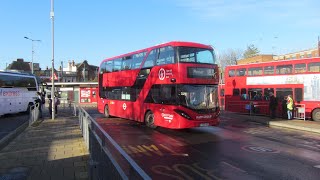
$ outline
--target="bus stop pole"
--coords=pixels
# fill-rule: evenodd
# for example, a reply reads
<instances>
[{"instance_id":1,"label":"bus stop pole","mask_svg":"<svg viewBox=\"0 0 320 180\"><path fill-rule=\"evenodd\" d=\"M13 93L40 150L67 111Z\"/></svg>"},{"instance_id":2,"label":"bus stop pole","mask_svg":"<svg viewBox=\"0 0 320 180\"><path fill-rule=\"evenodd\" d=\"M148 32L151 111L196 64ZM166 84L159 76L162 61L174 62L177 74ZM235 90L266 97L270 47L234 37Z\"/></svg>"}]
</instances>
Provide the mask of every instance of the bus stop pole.
<instances>
[{"instance_id":1,"label":"bus stop pole","mask_svg":"<svg viewBox=\"0 0 320 180\"><path fill-rule=\"evenodd\" d=\"M50 15L52 23L52 86L51 91L52 107L52 120L56 119L55 118L55 101L54 94L55 90L54 83L54 0L51 0L51 10Z\"/></svg>"}]
</instances>

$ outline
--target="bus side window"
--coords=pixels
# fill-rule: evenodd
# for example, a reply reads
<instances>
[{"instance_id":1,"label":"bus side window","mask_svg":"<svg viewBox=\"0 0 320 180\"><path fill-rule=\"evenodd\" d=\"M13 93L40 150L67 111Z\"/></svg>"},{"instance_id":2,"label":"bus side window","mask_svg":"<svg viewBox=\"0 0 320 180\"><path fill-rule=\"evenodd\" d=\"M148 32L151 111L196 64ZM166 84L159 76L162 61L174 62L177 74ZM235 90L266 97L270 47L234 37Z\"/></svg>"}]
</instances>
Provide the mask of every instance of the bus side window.
<instances>
[{"instance_id":1,"label":"bus side window","mask_svg":"<svg viewBox=\"0 0 320 180\"><path fill-rule=\"evenodd\" d=\"M312 63L309 63L308 66L308 72L320 72L320 62L316 62Z\"/></svg>"},{"instance_id":2,"label":"bus side window","mask_svg":"<svg viewBox=\"0 0 320 180\"><path fill-rule=\"evenodd\" d=\"M113 61L107 61L105 64L105 71L104 72L108 73L112 72L113 66Z\"/></svg>"},{"instance_id":3,"label":"bus side window","mask_svg":"<svg viewBox=\"0 0 320 180\"><path fill-rule=\"evenodd\" d=\"M153 84L145 100L145 102L150 103L161 103L160 95L160 91L161 85L155 84L154 86Z\"/></svg>"},{"instance_id":4,"label":"bus side window","mask_svg":"<svg viewBox=\"0 0 320 180\"><path fill-rule=\"evenodd\" d=\"M242 69L237 69L236 74L236 76L245 76L246 74L246 69L244 68L240 68Z\"/></svg>"},{"instance_id":5,"label":"bus side window","mask_svg":"<svg viewBox=\"0 0 320 180\"><path fill-rule=\"evenodd\" d=\"M300 63L302 64L295 64L294 69L294 73L298 74L299 73L305 73L306 71L306 64L304 63Z\"/></svg>"},{"instance_id":6,"label":"bus side window","mask_svg":"<svg viewBox=\"0 0 320 180\"><path fill-rule=\"evenodd\" d=\"M101 63L100 68L100 74L104 73L105 71L106 73L106 62L102 62L104 63Z\"/></svg>"},{"instance_id":7,"label":"bus side window","mask_svg":"<svg viewBox=\"0 0 320 180\"><path fill-rule=\"evenodd\" d=\"M136 69L139 68L146 54L146 52L141 52L143 53L134 54L133 56L132 69Z\"/></svg>"},{"instance_id":8,"label":"bus side window","mask_svg":"<svg viewBox=\"0 0 320 180\"><path fill-rule=\"evenodd\" d=\"M279 99L283 99L283 97L290 95L294 94L293 93L293 92L292 88L276 88L276 97Z\"/></svg>"},{"instance_id":9,"label":"bus side window","mask_svg":"<svg viewBox=\"0 0 320 180\"><path fill-rule=\"evenodd\" d=\"M149 67L153 67L154 66L154 62L156 57L157 52L156 54L157 50L155 49L151 51L148 55L148 56L145 61L143 65L143 68Z\"/></svg>"},{"instance_id":10,"label":"bus side window","mask_svg":"<svg viewBox=\"0 0 320 180\"><path fill-rule=\"evenodd\" d=\"M150 72L150 68L146 68L148 69L141 69L138 75L138 78L145 79L147 78Z\"/></svg>"},{"instance_id":11,"label":"bus side window","mask_svg":"<svg viewBox=\"0 0 320 180\"><path fill-rule=\"evenodd\" d=\"M262 100L262 89L258 88L251 88L247 90L249 91L248 92L250 100Z\"/></svg>"},{"instance_id":12,"label":"bus side window","mask_svg":"<svg viewBox=\"0 0 320 180\"><path fill-rule=\"evenodd\" d=\"M249 68L248 71L248 76L255 76L262 75L262 68L261 67L258 67L254 68Z\"/></svg>"},{"instance_id":13,"label":"bus side window","mask_svg":"<svg viewBox=\"0 0 320 180\"><path fill-rule=\"evenodd\" d=\"M265 67L264 68L264 72L263 70L264 75L270 75L274 74L274 66L267 66Z\"/></svg>"},{"instance_id":14,"label":"bus side window","mask_svg":"<svg viewBox=\"0 0 320 180\"><path fill-rule=\"evenodd\" d=\"M269 94L271 91L274 95L274 89L272 88L265 88L264 91L264 100L265 100L269 101L270 99L270 95Z\"/></svg>"},{"instance_id":15,"label":"bus side window","mask_svg":"<svg viewBox=\"0 0 320 180\"><path fill-rule=\"evenodd\" d=\"M122 70L121 69L122 64L122 60L120 59L115 59L113 65L113 70L112 68L113 72L115 72Z\"/></svg>"},{"instance_id":16,"label":"bus side window","mask_svg":"<svg viewBox=\"0 0 320 180\"><path fill-rule=\"evenodd\" d=\"M121 70L127 70L131 69L132 63L132 56L125 56L127 57L123 57L122 60L122 66Z\"/></svg>"},{"instance_id":17,"label":"bus side window","mask_svg":"<svg viewBox=\"0 0 320 180\"><path fill-rule=\"evenodd\" d=\"M294 92L295 92L294 100L299 103L299 102L303 100L303 89L301 88L295 88Z\"/></svg>"},{"instance_id":18,"label":"bus side window","mask_svg":"<svg viewBox=\"0 0 320 180\"><path fill-rule=\"evenodd\" d=\"M238 88L234 88L236 89L233 89L233 96L239 96L240 94L240 92Z\"/></svg>"},{"instance_id":19,"label":"bus side window","mask_svg":"<svg viewBox=\"0 0 320 180\"><path fill-rule=\"evenodd\" d=\"M235 75L235 70L231 69L233 70L229 70L228 73L229 77L234 77Z\"/></svg>"},{"instance_id":20,"label":"bus side window","mask_svg":"<svg viewBox=\"0 0 320 180\"><path fill-rule=\"evenodd\" d=\"M247 95L246 90L247 89L243 88L241 90L241 98L239 99L246 100L248 99Z\"/></svg>"},{"instance_id":21,"label":"bus side window","mask_svg":"<svg viewBox=\"0 0 320 180\"><path fill-rule=\"evenodd\" d=\"M280 65L276 67L276 74L291 74L292 73L292 69L293 69L292 65Z\"/></svg>"},{"instance_id":22,"label":"bus side window","mask_svg":"<svg viewBox=\"0 0 320 180\"><path fill-rule=\"evenodd\" d=\"M174 52L172 47L170 46L166 47L163 47L159 49L159 55L156 61L156 65L169 64L173 63Z\"/></svg>"}]
</instances>

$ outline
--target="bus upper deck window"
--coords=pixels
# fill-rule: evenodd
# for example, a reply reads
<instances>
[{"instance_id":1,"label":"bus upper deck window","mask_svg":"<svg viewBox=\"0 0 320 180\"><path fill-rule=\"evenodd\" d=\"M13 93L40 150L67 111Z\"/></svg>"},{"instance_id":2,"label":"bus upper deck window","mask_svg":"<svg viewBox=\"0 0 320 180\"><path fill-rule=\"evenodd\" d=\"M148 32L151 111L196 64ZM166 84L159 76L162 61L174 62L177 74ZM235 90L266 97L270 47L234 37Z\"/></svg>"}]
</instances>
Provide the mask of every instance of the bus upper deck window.
<instances>
[{"instance_id":1,"label":"bus upper deck window","mask_svg":"<svg viewBox=\"0 0 320 180\"><path fill-rule=\"evenodd\" d=\"M244 68L240 68L242 69L237 69L236 74L236 76L245 76L246 74L246 69Z\"/></svg>"},{"instance_id":2,"label":"bus upper deck window","mask_svg":"<svg viewBox=\"0 0 320 180\"><path fill-rule=\"evenodd\" d=\"M257 67L253 68L249 68L248 71L248 76L255 76L262 75L262 68L260 67Z\"/></svg>"},{"instance_id":3,"label":"bus upper deck window","mask_svg":"<svg viewBox=\"0 0 320 180\"><path fill-rule=\"evenodd\" d=\"M295 64L294 69L294 73L302 73L306 72L306 64L304 63L300 63L302 64Z\"/></svg>"},{"instance_id":4,"label":"bus upper deck window","mask_svg":"<svg viewBox=\"0 0 320 180\"><path fill-rule=\"evenodd\" d=\"M292 69L293 69L292 65L280 65L276 67L276 74L291 74L292 73Z\"/></svg>"},{"instance_id":5,"label":"bus upper deck window","mask_svg":"<svg viewBox=\"0 0 320 180\"><path fill-rule=\"evenodd\" d=\"M151 51L148 55L148 56L143 65L143 68L149 67L153 67L154 65L154 63L156 56L157 53L156 52L157 50L155 49Z\"/></svg>"},{"instance_id":6,"label":"bus upper deck window","mask_svg":"<svg viewBox=\"0 0 320 180\"><path fill-rule=\"evenodd\" d=\"M270 75L274 74L274 66L267 66L265 67L264 68L264 74L266 75Z\"/></svg>"},{"instance_id":7,"label":"bus upper deck window","mask_svg":"<svg viewBox=\"0 0 320 180\"><path fill-rule=\"evenodd\" d=\"M229 77L234 77L235 75L235 70L230 70L228 71Z\"/></svg>"},{"instance_id":8,"label":"bus upper deck window","mask_svg":"<svg viewBox=\"0 0 320 180\"><path fill-rule=\"evenodd\" d=\"M320 72L320 62L316 62L312 63L309 63L308 66L308 72Z\"/></svg>"}]
</instances>

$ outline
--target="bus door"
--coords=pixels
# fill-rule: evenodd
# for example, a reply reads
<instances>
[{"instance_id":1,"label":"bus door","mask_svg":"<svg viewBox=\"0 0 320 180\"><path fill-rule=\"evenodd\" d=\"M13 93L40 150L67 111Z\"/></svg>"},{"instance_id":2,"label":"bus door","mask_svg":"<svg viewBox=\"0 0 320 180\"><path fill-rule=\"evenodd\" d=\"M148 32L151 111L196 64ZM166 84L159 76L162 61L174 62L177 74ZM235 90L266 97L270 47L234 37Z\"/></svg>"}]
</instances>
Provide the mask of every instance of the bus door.
<instances>
[{"instance_id":1,"label":"bus door","mask_svg":"<svg viewBox=\"0 0 320 180\"><path fill-rule=\"evenodd\" d=\"M97 88L91 88L92 93L91 100L92 103L97 103Z\"/></svg>"},{"instance_id":2,"label":"bus door","mask_svg":"<svg viewBox=\"0 0 320 180\"><path fill-rule=\"evenodd\" d=\"M133 114L135 113L132 99L133 97L131 91L132 88L130 87L122 87L120 100L117 104L117 108L119 109L116 116L123 117L129 119L134 119L135 115Z\"/></svg>"}]
</instances>

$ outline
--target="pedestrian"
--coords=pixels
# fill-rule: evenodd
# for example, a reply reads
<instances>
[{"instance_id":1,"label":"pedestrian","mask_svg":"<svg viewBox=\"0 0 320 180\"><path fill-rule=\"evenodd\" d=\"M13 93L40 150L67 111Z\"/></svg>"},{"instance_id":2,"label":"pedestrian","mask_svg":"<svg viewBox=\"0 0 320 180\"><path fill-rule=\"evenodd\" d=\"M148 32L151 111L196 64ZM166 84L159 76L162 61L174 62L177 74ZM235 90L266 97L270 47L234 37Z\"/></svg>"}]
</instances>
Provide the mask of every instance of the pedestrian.
<instances>
[{"instance_id":1,"label":"pedestrian","mask_svg":"<svg viewBox=\"0 0 320 180\"><path fill-rule=\"evenodd\" d=\"M282 101L282 117L283 119L287 119L287 96L284 96L283 100Z\"/></svg>"},{"instance_id":2,"label":"pedestrian","mask_svg":"<svg viewBox=\"0 0 320 180\"><path fill-rule=\"evenodd\" d=\"M293 100L291 95L288 95L287 100L287 110L288 120L294 119L293 118L293 113L292 115L293 107Z\"/></svg>"},{"instance_id":3,"label":"pedestrian","mask_svg":"<svg viewBox=\"0 0 320 180\"><path fill-rule=\"evenodd\" d=\"M269 104L270 115L271 119L274 119L275 118L276 110L278 103L276 98L272 92L270 92L269 95L270 99Z\"/></svg>"},{"instance_id":4,"label":"pedestrian","mask_svg":"<svg viewBox=\"0 0 320 180\"><path fill-rule=\"evenodd\" d=\"M55 100L55 114L59 113L58 112L58 105L60 105L60 99L59 101L58 96L55 92L54 102Z\"/></svg>"},{"instance_id":5,"label":"pedestrian","mask_svg":"<svg viewBox=\"0 0 320 180\"><path fill-rule=\"evenodd\" d=\"M52 100L51 95L48 95L49 102L48 100L49 105L48 108L50 116L52 116Z\"/></svg>"}]
</instances>

